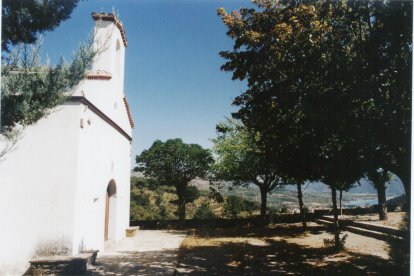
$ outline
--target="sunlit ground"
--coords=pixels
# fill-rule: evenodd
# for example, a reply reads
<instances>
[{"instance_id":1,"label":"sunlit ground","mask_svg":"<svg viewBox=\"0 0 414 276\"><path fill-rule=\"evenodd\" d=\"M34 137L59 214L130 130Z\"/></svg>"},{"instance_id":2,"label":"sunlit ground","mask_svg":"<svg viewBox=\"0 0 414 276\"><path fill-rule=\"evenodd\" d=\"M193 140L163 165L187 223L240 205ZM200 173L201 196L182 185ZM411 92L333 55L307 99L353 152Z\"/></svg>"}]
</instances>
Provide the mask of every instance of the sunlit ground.
<instances>
[{"instance_id":1,"label":"sunlit ground","mask_svg":"<svg viewBox=\"0 0 414 276\"><path fill-rule=\"evenodd\" d=\"M241 275L264 275L268 274L293 275L403 275L402 271L388 259L388 246L386 242L371 238L347 232L346 249L340 252L336 252L324 245L323 239L332 239L333 235L326 231L325 227L310 222L307 232L303 232L300 224L289 224L279 225L263 229L252 227L225 229L202 229L194 230L192 234L183 241L180 248L180 262L177 270L179 274L195 274L218 275L228 274Z\"/></svg>"}]
</instances>

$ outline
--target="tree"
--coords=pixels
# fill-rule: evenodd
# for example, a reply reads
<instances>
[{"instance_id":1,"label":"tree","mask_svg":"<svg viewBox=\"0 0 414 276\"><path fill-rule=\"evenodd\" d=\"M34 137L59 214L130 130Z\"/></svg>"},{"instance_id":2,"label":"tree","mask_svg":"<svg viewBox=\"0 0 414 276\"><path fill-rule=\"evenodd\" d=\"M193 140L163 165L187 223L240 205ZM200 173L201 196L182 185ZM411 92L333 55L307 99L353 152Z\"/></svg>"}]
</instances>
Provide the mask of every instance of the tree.
<instances>
[{"instance_id":1,"label":"tree","mask_svg":"<svg viewBox=\"0 0 414 276\"><path fill-rule=\"evenodd\" d=\"M9 51L9 46L21 43L30 44L36 42L38 35L46 31L51 31L57 27L62 21L67 20L74 9L80 0L45 0L41 1L11 0L2 0L2 51Z\"/></svg>"},{"instance_id":2,"label":"tree","mask_svg":"<svg viewBox=\"0 0 414 276\"><path fill-rule=\"evenodd\" d=\"M387 182L389 182L391 178L391 174L389 172L385 171L382 169L377 169L379 170L369 171L366 174L368 179L373 185L377 191L378 201L378 209L379 219L382 220L387 220L388 218L387 212L386 191L386 186Z\"/></svg>"},{"instance_id":3,"label":"tree","mask_svg":"<svg viewBox=\"0 0 414 276\"><path fill-rule=\"evenodd\" d=\"M1 123L2 131L10 131L18 124L22 126L26 126L34 123L44 116L54 107L66 101L68 95L64 93L72 90L84 77L85 72L91 68L93 60L99 50L93 48L93 38L90 38L87 42L81 45L78 50L74 52L71 63L68 65L62 57L56 66L42 66L40 62L40 45L38 44L33 46L21 45L13 50L10 54L8 59L4 60L2 67L1 119Z\"/></svg>"},{"instance_id":4,"label":"tree","mask_svg":"<svg viewBox=\"0 0 414 276\"><path fill-rule=\"evenodd\" d=\"M36 44L30 48L28 44L36 43L40 33L52 30L59 25L61 21L68 19L71 13L77 4L78 0L69 1L61 0L27 1L4 0L2 4L2 85L0 95L0 141L2 145L0 152L0 158L15 147L22 129L16 129L16 125L24 126L34 123L46 114L54 107L66 100L64 93L69 91L83 79L85 71L89 69L95 56L100 50L92 48L93 38L81 46L74 54L72 63L68 66L62 57L56 66L42 65L39 57L40 43ZM16 46L11 49L10 46Z\"/></svg>"},{"instance_id":5,"label":"tree","mask_svg":"<svg viewBox=\"0 0 414 276\"><path fill-rule=\"evenodd\" d=\"M411 95L409 91L411 60L411 32L412 3L398 3L374 1L255 1L261 11L243 8L230 14L221 9L217 12L228 29L227 35L235 41L233 51L224 51L219 54L227 60L221 69L233 72L233 79L247 80L248 88L244 93L235 99L234 104L241 108L233 116L242 120L243 124L261 134L264 147L286 162L277 162L289 167L279 167L284 174L294 179L321 180L331 187L335 218L337 222L336 190L359 179L367 167L363 166L371 155L373 148L388 157L388 161L394 172L399 171L401 175L407 175L409 162L410 134L410 103ZM398 137L385 133L391 120ZM298 168L306 162L312 164L304 166L304 171L287 168ZM335 231L335 244L339 245L339 231ZM391 73L386 70L387 66L398 69ZM372 138L376 134L382 137L373 143ZM406 190L409 191L409 182L405 180ZM288 158L290 151L295 158Z\"/></svg>"},{"instance_id":6,"label":"tree","mask_svg":"<svg viewBox=\"0 0 414 276\"><path fill-rule=\"evenodd\" d=\"M196 144L187 144L177 137L176 139L170 139L165 142L159 140L155 141L149 149L143 151L140 155L136 157L137 166L134 170L143 172L144 175L155 179L162 185L171 185L175 187L178 198L178 212L180 225L183 225L185 217L186 191L190 181L197 177L205 177L213 160L209 151Z\"/></svg>"},{"instance_id":7,"label":"tree","mask_svg":"<svg viewBox=\"0 0 414 276\"><path fill-rule=\"evenodd\" d=\"M275 163L271 161L272 157L258 147L259 135L248 131L239 121L229 119L225 122L217 125L218 137L212 140L214 144L213 149L216 157L216 161L212 167L212 171L216 179L224 181L230 181L235 185L243 185L247 186L253 184L260 188L261 202L260 214L262 221L265 221L267 206L267 195L277 187L282 184L282 179L278 173Z\"/></svg>"}]
</instances>

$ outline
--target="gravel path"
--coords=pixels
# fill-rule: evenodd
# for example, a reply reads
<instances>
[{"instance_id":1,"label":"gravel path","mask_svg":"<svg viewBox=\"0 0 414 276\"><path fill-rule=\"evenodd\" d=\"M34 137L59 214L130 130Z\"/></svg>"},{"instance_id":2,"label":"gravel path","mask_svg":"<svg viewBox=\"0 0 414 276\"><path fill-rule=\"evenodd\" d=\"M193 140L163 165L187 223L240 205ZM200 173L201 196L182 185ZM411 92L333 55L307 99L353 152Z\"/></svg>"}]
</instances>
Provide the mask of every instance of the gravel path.
<instances>
[{"instance_id":1,"label":"gravel path","mask_svg":"<svg viewBox=\"0 0 414 276\"><path fill-rule=\"evenodd\" d=\"M186 237L187 231L146 230L139 230L134 238L126 238L119 242L107 244L104 252L98 254L98 258L95 265L90 271L89 275L173 275L178 261L178 249L182 241Z\"/></svg>"}]
</instances>

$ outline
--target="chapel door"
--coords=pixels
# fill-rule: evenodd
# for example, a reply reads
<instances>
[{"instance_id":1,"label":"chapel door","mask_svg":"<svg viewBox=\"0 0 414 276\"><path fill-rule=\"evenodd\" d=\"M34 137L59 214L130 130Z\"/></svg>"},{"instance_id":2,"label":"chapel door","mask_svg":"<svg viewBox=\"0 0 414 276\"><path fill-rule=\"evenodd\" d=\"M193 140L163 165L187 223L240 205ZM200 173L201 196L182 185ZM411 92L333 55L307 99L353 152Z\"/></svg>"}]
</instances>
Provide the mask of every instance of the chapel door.
<instances>
[{"instance_id":1,"label":"chapel door","mask_svg":"<svg viewBox=\"0 0 414 276\"><path fill-rule=\"evenodd\" d=\"M105 216L105 222L104 237L104 241L107 241L108 239L108 234L109 218L109 191L107 191L106 194L106 199Z\"/></svg>"}]
</instances>

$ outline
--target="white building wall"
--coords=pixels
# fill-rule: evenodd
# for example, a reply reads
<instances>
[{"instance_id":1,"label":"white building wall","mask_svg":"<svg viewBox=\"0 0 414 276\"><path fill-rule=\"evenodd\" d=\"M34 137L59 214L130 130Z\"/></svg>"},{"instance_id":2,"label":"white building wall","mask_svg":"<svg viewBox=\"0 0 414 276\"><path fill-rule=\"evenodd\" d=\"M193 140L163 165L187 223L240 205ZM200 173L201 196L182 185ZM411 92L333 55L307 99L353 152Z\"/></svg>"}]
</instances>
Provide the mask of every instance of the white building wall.
<instances>
[{"instance_id":1,"label":"white building wall","mask_svg":"<svg viewBox=\"0 0 414 276\"><path fill-rule=\"evenodd\" d=\"M82 113L82 117L86 123L84 127L80 132L79 143L78 177L76 189L76 195L77 201L75 211L75 218L76 222L74 234L74 249L96 249L103 250L104 243L105 208L107 187L111 180L115 182L117 191L115 196L116 200L110 202L111 210L117 210L109 214L109 240L118 240L125 237L125 230L129 225L129 205L130 183L130 159L131 143L114 128L105 122L89 109L86 107Z\"/></svg>"},{"instance_id":2,"label":"white building wall","mask_svg":"<svg viewBox=\"0 0 414 276\"><path fill-rule=\"evenodd\" d=\"M97 49L106 49L97 55L94 62L92 71L106 71L112 75L111 80L85 80L79 86L74 95L79 96L84 96L101 110L131 136L132 131L123 100L125 96L124 91L124 75L125 53L125 49L120 32L116 26L112 22L98 20L94 31L95 35ZM119 50L116 49L119 44Z\"/></svg>"},{"instance_id":3,"label":"white building wall","mask_svg":"<svg viewBox=\"0 0 414 276\"><path fill-rule=\"evenodd\" d=\"M110 203L109 226L109 240L121 240L125 235L125 230L129 225L130 172L131 142L113 127L85 106L81 115L84 122L84 128L80 130L79 143L78 178L76 187L77 201L75 213L76 224L74 231L73 248L75 253L82 249L95 249L104 250L104 236L106 193L108 185L111 180L115 182L117 191ZM105 71L111 74L111 80L84 80L73 95L83 96L87 99L131 137L132 131L124 101L124 66L125 48L120 32L116 26L111 22L97 20L95 30L96 47L105 50L99 53L94 62L93 71Z\"/></svg>"},{"instance_id":4,"label":"white building wall","mask_svg":"<svg viewBox=\"0 0 414 276\"><path fill-rule=\"evenodd\" d=\"M0 232L0 275L21 275L21 269L27 268L29 259L41 251L45 254L50 251L71 250L73 231L75 196L74 184L76 183L79 139L79 119L80 109L79 105L69 103L59 107L47 117L42 119L34 125L26 128L23 133L14 150L8 153L0 163L0 184L2 195L0 202L0 219L1 223Z\"/></svg>"},{"instance_id":5,"label":"white building wall","mask_svg":"<svg viewBox=\"0 0 414 276\"><path fill-rule=\"evenodd\" d=\"M61 106L54 112L34 125L26 128L16 150L7 154L6 159L0 163L0 185L3 197L0 203L0 220L2 224L0 232L0 275L17 275L23 273L22 269L28 269L29 259L33 257L39 249L47 256L47 251L66 250L73 254L83 249L104 249L104 229L106 189L111 180L115 181L117 192L112 204L116 201L116 208L111 208L109 239L122 239L129 224L130 171L131 142L117 130L85 105L75 102ZM93 69L109 71L113 77L109 80L83 80L72 96L82 96L86 98L130 136L132 131L124 103L123 82L125 49L119 30L112 22L97 21L96 38L108 39L107 49L98 56L94 63ZM120 48L117 52L116 45L118 40Z\"/></svg>"}]
</instances>

